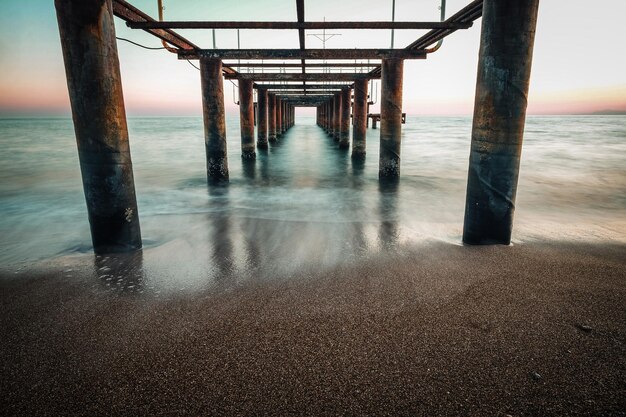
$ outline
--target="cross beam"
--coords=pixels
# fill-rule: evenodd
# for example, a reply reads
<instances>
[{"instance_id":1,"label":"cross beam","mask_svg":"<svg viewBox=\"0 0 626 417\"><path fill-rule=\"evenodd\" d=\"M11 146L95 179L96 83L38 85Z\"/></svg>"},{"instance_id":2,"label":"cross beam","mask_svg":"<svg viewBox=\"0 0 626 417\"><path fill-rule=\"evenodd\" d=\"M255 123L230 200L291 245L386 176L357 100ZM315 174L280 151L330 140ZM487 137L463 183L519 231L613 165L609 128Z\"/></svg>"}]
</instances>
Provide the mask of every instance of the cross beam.
<instances>
[{"instance_id":1,"label":"cross beam","mask_svg":"<svg viewBox=\"0 0 626 417\"><path fill-rule=\"evenodd\" d=\"M241 62L240 62L224 62L223 65L231 67L250 68L300 68L303 64L295 63L282 63L278 62L274 63ZM310 68L369 68L376 67L380 65L378 62L374 63L338 63L335 62L331 63L305 63L305 67Z\"/></svg>"},{"instance_id":2,"label":"cross beam","mask_svg":"<svg viewBox=\"0 0 626 417\"><path fill-rule=\"evenodd\" d=\"M363 79L380 78L380 76L372 76L366 73L240 73L232 75L226 74L225 79L253 80L256 81L353 81L359 79Z\"/></svg>"},{"instance_id":3,"label":"cross beam","mask_svg":"<svg viewBox=\"0 0 626 417\"><path fill-rule=\"evenodd\" d=\"M419 30L442 29L466 29L472 27L472 22L413 22L409 21L401 22L379 21L349 22L350 21L327 22L305 22L298 18L298 22L272 21L261 22L257 21L161 21L127 22L127 26L134 29L248 29L292 30L296 30L351 29L374 29Z\"/></svg>"},{"instance_id":4,"label":"cross beam","mask_svg":"<svg viewBox=\"0 0 626 417\"><path fill-rule=\"evenodd\" d=\"M340 89L350 87L350 84L307 84L306 86L302 84L255 84L254 87L258 89L279 90L291 90L298 89L300 90L305 88L308 90L325 90Z\"/></svg>"},{"instance_id":5,"label":"cross beam","mask_svg":"<svg viewBox=\"0 0 626 417\"><path fill-rule=\"evenodd\" d=\"M199 49L194 51L186 50L179 50L178 55L179 59L219 58L220 59L265 59L269 60L276 59L332 59L336 60L341 59L381 59L385 58L390 59L426 59L426 52L422 50L406 49L307 49L303 50L297 49Z\"/></svg>"}]
</instances>

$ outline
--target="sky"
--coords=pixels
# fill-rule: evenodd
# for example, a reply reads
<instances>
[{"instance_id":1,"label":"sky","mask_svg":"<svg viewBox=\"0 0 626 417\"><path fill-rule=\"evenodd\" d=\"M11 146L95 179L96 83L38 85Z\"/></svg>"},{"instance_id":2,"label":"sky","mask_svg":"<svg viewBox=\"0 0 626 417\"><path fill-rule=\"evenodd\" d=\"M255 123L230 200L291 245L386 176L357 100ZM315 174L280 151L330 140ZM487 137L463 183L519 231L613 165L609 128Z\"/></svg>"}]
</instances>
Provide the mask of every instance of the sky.
<instances>
[{"instance_id":1,"label":"sky","mask_svg":"<svg viewBox=\"0 0 626 417\"><path fill-rule=\"evenodd\" d=\"M540 4L529 96L528 114L572 114L612 110L626 111L626 56L623 52L626 34L623 18L626 13L626 2L622 0L599 0L591 4L581 0L542 0ZM53 0L0 0L0 116L27 115L70 115L69 101ZM470 115L473 109L481 20L477 20L472 28L456 32L446 39L441 49L424 60L406 61L404 71L403 110L412 115ZM200 73L188 63L165 51L148 51L120 41L118 45L126 109L129 115L201 115ZM235 20L292 21L296 19L295 0L164 0L166 20ZM305 0L305 18L311 21L391 20L391 0ZM366 31L341 30L325 44L327 48L390 47L390 30ZM241 48L298 48L297 31L277 31L241 30L240 37ZM396 0L396 21L434 21L439 19L439 0ZM153 47L161 46L159 40L142 31L127 28L124 22L116 18L116 35ZM186 30L178 32L203 48L212 48L211 31ZM235 30L217 30L217 48L237 48L237 35ZM422 35L424 31L406 30L395 32L395 47L404 47ZM157 17L157 0L129 0L132 4L152 16ZM233 100L234 86L225 80L225 101L228 113L238 112ZM466 5L471 0L447 0L447 17ZM313 36L306 36L307 47L320 48L323 44Z\"/></svg>"}]
</instances>

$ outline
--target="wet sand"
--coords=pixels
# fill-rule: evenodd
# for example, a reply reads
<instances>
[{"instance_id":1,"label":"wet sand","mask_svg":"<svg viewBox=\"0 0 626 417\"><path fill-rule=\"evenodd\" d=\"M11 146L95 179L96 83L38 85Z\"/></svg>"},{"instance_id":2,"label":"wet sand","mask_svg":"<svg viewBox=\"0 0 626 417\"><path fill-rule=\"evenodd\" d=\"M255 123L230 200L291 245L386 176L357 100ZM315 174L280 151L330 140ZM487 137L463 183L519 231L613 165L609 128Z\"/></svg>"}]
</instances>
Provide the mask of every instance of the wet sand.
<instances>
[{"instance_id":1,"label":"wet sand","mask_svg":"<svg viewBox=\"0 0 626 417\"><path fill-rule=\"evenodd\" d=\"M439 244L399 249L325 270L307 269L291 276L254 280L228 276L218 285L193 293L159 294L113 289L87 275L67 277L60 270L1 277L1 415L329 415L618 416L626 415L626 245L526 243L508 247L467 247Z\"/></svg>"}]
</instances>

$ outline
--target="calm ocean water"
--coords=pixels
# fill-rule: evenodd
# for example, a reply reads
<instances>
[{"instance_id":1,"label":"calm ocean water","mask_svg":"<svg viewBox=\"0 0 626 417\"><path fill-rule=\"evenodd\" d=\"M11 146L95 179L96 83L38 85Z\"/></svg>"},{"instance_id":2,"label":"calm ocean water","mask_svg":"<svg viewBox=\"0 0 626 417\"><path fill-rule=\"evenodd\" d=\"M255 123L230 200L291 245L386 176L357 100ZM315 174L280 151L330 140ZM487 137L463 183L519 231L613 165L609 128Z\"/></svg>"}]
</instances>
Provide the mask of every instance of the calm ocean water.
<instances>
[{"instance_id":1,"label":"calm ocean water","mask_svg":"<svg viewBox=\"0 0 626 417\"><path fill-rule=\"evenodd\" d=\"M221 271L249 265L274 268L281 257L282 269L297 268L304 264L331 264L398 245L437 240L460 245L471 128L471 117L409 117L403 131L401 182L395 190L380 188L377 177L378 151L378 130L368 129L367 161L361 165L351 162L350 154L339 150L310 117L297 117L297 123L279 143L260 155L252 166L241 166L238 120L231 116L227 121L231 183L227 189L211 190L206 187L202 120L198 117L184 118L129 118L129 127L140 218L147 256L187 265L190 274L200 269ZM565 117L531 117L527 119L513 241L518 244L534 239L626 241L626 116L569 116ZM66 255L89 256L91 243L71 119L1 119L0 130L0 268L10 270L39 261Z\"/></svg>"}]
</instances>

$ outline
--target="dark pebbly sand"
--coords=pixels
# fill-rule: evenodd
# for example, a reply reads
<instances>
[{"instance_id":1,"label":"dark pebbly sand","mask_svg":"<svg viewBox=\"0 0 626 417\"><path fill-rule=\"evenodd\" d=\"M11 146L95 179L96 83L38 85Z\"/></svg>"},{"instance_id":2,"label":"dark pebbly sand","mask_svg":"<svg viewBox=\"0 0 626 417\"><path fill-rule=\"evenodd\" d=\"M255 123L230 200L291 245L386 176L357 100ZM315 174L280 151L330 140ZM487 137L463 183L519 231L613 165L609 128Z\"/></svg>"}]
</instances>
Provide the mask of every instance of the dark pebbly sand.
<instances>
[{"instance_id":1,"label":"dark pebbly sand","mask_svg":"<svg viewBox=\"0 0 626 417\"><path fill-rule=\"evenodd\" d=\"M545 416L626 416L626 246L614 245L546 243L527 243L508 247L467 247L439 244L386 253L321 271L305 270L293 276L220 285L194 293L153 294L112 290L86 276L66 278L61 271L2 277L1 285L2 370L0 415L288 415Z\"/></svg>"}]
</instances>

